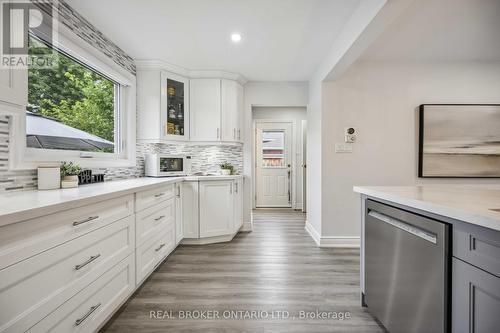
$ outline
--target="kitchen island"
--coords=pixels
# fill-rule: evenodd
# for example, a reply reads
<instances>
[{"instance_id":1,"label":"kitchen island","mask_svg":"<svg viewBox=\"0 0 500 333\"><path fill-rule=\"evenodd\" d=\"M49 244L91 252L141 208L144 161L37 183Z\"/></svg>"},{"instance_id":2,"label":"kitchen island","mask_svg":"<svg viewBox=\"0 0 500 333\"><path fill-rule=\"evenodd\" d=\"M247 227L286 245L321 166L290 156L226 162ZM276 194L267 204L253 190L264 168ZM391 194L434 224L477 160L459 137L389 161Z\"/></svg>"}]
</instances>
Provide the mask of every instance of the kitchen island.
<instances>
[{"instance_id":1,"label":"kitchen island","mask_svg":"<svg viewBox=\"0 0 500 333\"><path fill-rule=\"evenodd\" d=\"M355 187L354 191L360 193L362 201L361 252L361 290L362 302L384 325L391 332L493 332L500 326L500 297L500 185L426 185L422 186L381 187Z\"/></svg>"}]
</instances>

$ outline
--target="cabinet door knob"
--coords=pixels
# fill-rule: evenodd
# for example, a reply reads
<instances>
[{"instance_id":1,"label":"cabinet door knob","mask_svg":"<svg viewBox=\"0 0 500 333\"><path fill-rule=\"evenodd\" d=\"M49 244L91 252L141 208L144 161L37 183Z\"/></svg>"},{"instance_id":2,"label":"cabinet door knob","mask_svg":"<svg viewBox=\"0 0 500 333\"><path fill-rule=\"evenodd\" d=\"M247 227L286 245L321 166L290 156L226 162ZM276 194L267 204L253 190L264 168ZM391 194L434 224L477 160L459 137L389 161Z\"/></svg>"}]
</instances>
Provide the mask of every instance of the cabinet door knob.
<instances>
[{"instance_id":1,"label":"cabinet door knob","mask_svg":"<svg viewBox=\"0 0 500 333\"><path fill-rule=\"evenodd\" d=\"M90 308L88 312L82 317L78 319L75 321L75 325L78 326L82 323L96 310L101 306L101 303L98 303Z\"/></svg>"},{"instance_id":2,"label":"cabinet door knob","mask_svg":"<svg viewBox=\"0 0 500 333\"><path fill-rule=\"evenodd\" d=\"M90 217L89 217L85 219L80 221L76 221L72 223L73 226L77 226L94 220L99 218L99 216L92 216Z\"/></svg>"}]
</instances>

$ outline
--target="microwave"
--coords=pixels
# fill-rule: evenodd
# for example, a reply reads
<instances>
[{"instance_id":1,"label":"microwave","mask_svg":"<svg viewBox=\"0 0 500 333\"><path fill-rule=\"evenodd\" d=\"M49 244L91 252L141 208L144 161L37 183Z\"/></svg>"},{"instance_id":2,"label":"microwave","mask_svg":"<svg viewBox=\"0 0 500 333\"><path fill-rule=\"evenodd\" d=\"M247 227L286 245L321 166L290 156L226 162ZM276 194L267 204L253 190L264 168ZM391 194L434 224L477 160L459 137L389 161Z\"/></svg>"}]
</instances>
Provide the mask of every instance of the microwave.
<instances>
[{"instance_id":1,"label":"microwave","mask_svg":"<svg viewBox=\"0 0 500 333\"><path fill-rule=\"evenodd\" d=\"M145 172L146 176L151 177L158 177L181 176L186 176L191 174L191 160L190 156L167 155L163 154L147 154L145 157Z\"/></svg>"}]
</instances>

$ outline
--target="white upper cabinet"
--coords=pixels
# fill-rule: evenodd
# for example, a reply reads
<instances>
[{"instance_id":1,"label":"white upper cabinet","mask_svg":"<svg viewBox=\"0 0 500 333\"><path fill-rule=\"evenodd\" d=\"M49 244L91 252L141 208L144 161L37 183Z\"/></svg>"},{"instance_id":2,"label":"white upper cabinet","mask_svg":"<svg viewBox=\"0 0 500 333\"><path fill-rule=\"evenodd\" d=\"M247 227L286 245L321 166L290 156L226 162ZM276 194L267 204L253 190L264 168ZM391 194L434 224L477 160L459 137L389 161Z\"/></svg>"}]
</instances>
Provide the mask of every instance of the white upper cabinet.
<instances>
[{"instance_id":1,"label":"white upper cabinet","mask_svg":"<svg viewBox=\"0 0 500 333\"><path fill-rule=\"evenodd\" d=\"M239 125L238 85L240 85L235 81L222 79L221 83L222 103L221 107L222 129L222 141L237 141L238 137Z\"/></svg>"},{"instance_id":2,"label":"white upper cabinet","mask_svg":"<svg viewBox=\"0 0 500 333\"><path fill-rule=\"evenodd\" d=\"M243 143L244 139L243 133L244 127L244 116L245 112L244 107L244 89L242 85L238 84L237 85L237 101L238 105L237 116L237 141Z\"/></svg>"},{"instance_id":3,"label":"white upper cabinet","mask_svg":"<svg viewBox=\"0 0 500 333\"><path fill-rule=\"evenodd\" d=\"M243 103L243 88L237 81L225 79L192 79L191 84L191 140L198 141L242 142L242 138Z\"/></svg>"},{"instance_id":4,"label":"white upper cabinet","mask_svg":"<svg viewBox=\"0 0 500 333\"><path fill-rule=\"evenodd\" d=\"M190 128L192 141L221 141L221 79L190 79L190 102L191 124Z\"/></svg>"},{"instance_id":5,"label":"white upper cabinet","mask_svg":"<svg viewBox=\"0 0 500 333\"><path fill-rule=\"evenodd\" d=\"M138 124L139 128L138 135L138 140L142 141L151 142L184 141L189 140L189 79L169 72L157 70L140 70L137 74L138 108Z\"/></svg>"},{"instance_id":6,"label":"white upper cabinet","mask_svg":"<svg viewBox=\"0 0 500 333\"><path fill-rule=\"evenodd\" d=\"M9 69L5 68L0 70L0 101L21 106L27 106L28 86L28 77L27 70L21 69Z\"/></svg>"}]
</instances>

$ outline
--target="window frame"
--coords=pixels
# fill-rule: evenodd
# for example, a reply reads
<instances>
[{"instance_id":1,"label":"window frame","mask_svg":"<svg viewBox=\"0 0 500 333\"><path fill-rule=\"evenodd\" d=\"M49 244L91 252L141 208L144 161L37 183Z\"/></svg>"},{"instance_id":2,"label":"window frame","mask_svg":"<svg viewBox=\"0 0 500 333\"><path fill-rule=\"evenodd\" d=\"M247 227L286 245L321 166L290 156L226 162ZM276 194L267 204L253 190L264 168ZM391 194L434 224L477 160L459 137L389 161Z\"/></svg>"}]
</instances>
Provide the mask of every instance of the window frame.
<instances>
[{"instance_id":1,"label":"window frame","mask_svg":"<svg viewBox=\"0 0 500 333\"><path fill-rule=\"evenodd\" d=\"M115 88L115 129L117 133L115 140L115 153L91 152L34 148L28 148L26 142L26 105L11 116L10 146L17 149L9 149L10 168L14 170L33 169L41 165L52 164L62 161L71 161L80 165L85 168L128 167L136 165L136 153L135 149L136 135L135 125L136 113L136 77L124 69L100 51L79 37L60 23L57 39L50 43L53 47L90 69L110 79L116 83ZM46 41L43 36L37 35L36 37ZM26 86L26 96L28 91Z\"/></svg>"}]
</instances>

